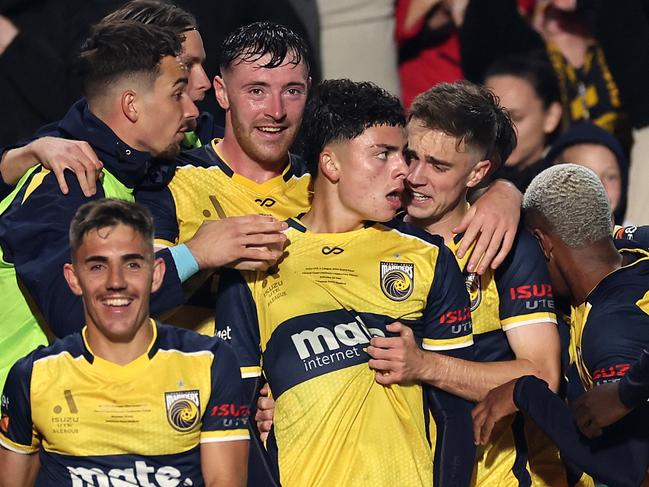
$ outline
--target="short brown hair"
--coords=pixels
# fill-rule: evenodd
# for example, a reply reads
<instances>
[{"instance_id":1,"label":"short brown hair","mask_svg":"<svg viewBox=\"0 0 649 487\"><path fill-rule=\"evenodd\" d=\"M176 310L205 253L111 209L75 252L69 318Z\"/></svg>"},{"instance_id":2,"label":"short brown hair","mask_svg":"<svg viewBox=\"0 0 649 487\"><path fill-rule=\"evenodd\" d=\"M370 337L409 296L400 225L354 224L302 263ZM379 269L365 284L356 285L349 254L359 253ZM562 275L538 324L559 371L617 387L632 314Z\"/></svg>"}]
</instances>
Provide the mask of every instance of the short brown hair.
<instances>
[{"instance_id":1,"label":"short brown hair","mask_svg":"<svg viewBox=\"0 0 649 487\"><path fill-rule=\"evenodd\" d=\"M92 230L114 226L122 224L130 227L142 236L145 241L149 246L153 255L153 244L154 232L153 219L148 209L138 204L122 200L105 198L88 202L81 206L77 211L70 224L69 237L71 252L74 260L74 255L82 243L84 237Z\"/></svg>"}]
</instances>

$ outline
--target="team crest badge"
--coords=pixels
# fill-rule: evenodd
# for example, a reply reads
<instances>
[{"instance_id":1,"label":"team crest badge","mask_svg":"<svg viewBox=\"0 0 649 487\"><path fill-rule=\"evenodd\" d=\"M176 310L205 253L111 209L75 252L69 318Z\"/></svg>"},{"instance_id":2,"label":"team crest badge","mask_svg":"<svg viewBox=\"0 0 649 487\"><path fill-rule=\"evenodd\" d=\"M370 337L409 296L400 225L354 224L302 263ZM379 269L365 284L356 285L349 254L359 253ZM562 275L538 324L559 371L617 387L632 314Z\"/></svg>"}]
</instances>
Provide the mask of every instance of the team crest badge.
<instances>
[{"instance_id":1,"label":"team crest badge","mask_svg":"<svg viewBox=\"0 0 649 487\"><path fill-rule=\"evenodd\" d=\"M200 418L200 399L198 390L191 390L189 391L165 392L165 402L168 421L173 428L181 432L188 432L197 426Z\"/></svg>"},{"instance_id":2,"label":"team crest badge","mask_svg":"<svg viewBox=\"0 0 649 487\"><path fill-rule=\"evenodd\" d=\"M467 291L469 295L470 299L471 312L473 312L477 309L481 302L482 296L481 284L481 280L480 276L476 273L470 273L465 275L465 283Z\"/></svg>"},{"instance_id":3,"label":"team crest badge","mask_svg":"<svg viewBox=\"0 0 649 487\"><path fill-rule=\"evenodd\" d=\"M412 294L414 287L414 264L408 263L380 262L380 276L381 288L384 294L390 299L398 302L406 300Z\"/></svg>"}]
</instances>

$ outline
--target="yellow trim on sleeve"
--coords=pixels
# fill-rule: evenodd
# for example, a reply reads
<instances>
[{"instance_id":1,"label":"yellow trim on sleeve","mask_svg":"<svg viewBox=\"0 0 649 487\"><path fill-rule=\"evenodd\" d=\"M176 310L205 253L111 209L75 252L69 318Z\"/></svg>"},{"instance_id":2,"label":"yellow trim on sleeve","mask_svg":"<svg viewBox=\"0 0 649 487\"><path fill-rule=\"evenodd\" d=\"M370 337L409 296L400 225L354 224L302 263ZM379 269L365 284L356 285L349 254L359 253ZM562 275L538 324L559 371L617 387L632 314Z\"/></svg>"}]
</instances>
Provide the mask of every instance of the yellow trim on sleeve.
<instances>
[{"instance_id":1,"label":"yellow trim on sleeve","mask_svg":"<svg viewBox=\"0 0 649 487\"><path fill-rule=\"evenodd\" d=\"M449 350L467 347L473 345L473 339L472 335L465 335L460 337L448 339L436 339L424 338L422 346L424 350L432 351Z\"/></svg>"},{"instance_id":2,"label":"yellow trim on sleeve","mask_svg":"<svg viewBox=\"0 0 649 487\"><path fill-rule=\"evenodd\" d=\"M167 240L163 239L156 238L155 240L154 238L154 245L157 247L165 247L163 248L175 246L176 244Z\"/></svg>"},{"instance_id":3,"label":"yellow trim on sleeve","mask_svg":"<svg viewBox=\"0 0 649 487\"><path fill-rule=\"evenodd\" d=\"M37 452L39 448L30 445L29 447L12 441L5 436L5 435L0 433L0 445L5 448L13 452L21 454L32 454Z\"/></svg>"},{"instance_id":4,"label":"yellow trim on sleeve","mask_svg":"<svg viewBox=\"0 0 649 487\"><path fill-rule=\"evenodd\" d=\"M250 366L246 367L240 367L241 375L242 379L257 377L261 376L261 372L262 370L260 366Z\"/></svg>"},{"instance_id":5,"label":"yellow trim on sleeve","mask_svg":"<svg viewBox=\"0 0 649 487\"><path fill-rule=\"evenodd\" d=\"M547 312L539 312L528 314L515 316L501 320L501 326L504 332L521 326L523 326L547 322L557 324L557 318L555 313Z\"/></svg>"},{"instance_id":6,"label":"yellow trim on sleeve","mask_svg":"<svg viewBox=\"0 0 649 487\"><path fill-rule=\"evenodd\" d=\"M249 440L250 438L249 431L246 429L238 429L234 430L214 431L201 431L200 443L226 442L230 441Z\"/></svg>"}]
</instances>

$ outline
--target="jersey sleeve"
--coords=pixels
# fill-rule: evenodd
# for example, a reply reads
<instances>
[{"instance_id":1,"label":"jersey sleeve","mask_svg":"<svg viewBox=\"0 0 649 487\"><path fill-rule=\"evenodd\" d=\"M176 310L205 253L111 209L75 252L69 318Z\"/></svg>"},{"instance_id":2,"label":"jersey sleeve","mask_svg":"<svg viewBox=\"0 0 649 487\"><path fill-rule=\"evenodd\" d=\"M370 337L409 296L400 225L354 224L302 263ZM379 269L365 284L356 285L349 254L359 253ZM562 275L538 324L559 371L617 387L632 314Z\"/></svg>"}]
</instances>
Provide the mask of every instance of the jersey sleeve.
<instances>
[{"instance_id":1,"label":"jersey sleeve","mask_svg":"<svg viewBox=\"0 0 649 487\"><path fill-rule=\"evenodd\" d=\"M624 377L619 381L619 397L623 404L630 408L635 407L649 400L649 351L643 350L639 359L628 371Z\"/></svg>"},{"instance_id":2,"label":"jersey sleeve","mask_svg":"<svg viewBox=\"0 0 649 487\"><path fill-rule=\"evenodd\" d=\"M427 350L454 356L465 359L473 359L473 345L469 298L461 272L453 255L447 247L442 246L437 259L433 283L429 295L424 317L426 326L422 347ZM424 385L427 402L431 410L436 426L434 469L434 485L449 486L459 486L470 485L475 459L475 446L473 440L471 412L473 403L429 385Z\"/></svg>"},{"instance_id":3,"label":"jersey sleeve","mask_svg":"<svg viewBox=\"0 0 649 487\"><path fill-rule=\"evenodd\" d=\"M259 325L256 307L251 291L243 274L235 270L223 268L216 303L215 321L216 325L216 334L232 346L239 360L241 367L241 376L245 379L255 378L261 376L261 358Z\"/></svg>"},{"instance_id":4,"label":"jersey sleeve","mask_svg":"<svg viewBox=\"0 0 649 487\"><path fill-rule=\"evenodd\" d=\"M552 285L543 254L535 238L526 229L519 229L513 248L506 260L495 273L495 280L500 300L499 309L502 329L506 332L511 329L541 322L549 322L557 324L557 320Z\"/></svg>"},{"instance_id":5,"label":"jersey sleeve","mask_svg":"<svg viewBox=\"0 0 649 487\"><path fill-rule=\"evenodd\" d=\"M618 240L631 240L635 242L645 249L649 249L649 225L643 226L634 226L619 227L617 225L614 231L614 238Z\"/></svg>"},{"instance_id":6,"label":"jersey sleeve","mask_svg":"<svg viewBox=\"0 0 649 487\"><path fill-rule=\"evenodd\" d=\"M138 203L149 209L153 217L156 243L168 246L178 244L179 230L176 214L176 208L174 198L168 186L161 189L141 190L136 193L135 198Z\"/></svg>"},{"instance_id":7,"label":"jersey sleeve","mask_svg":"<svg viewBox=\"0 0 649 487\"><path fill-rule=\"evenodd\" d=\"M471 359L473 342L470 303L464 280L456 261L450 250L446 246L441 246L436 262L433 281L428 297L425 313L425 327L422 348L429 351L444 352L455 350L470 349Z\"/></svg>"},{"instance_id":8,"label":"jersey sleeve","mask_svg":"<svg viewBox=\"0 0 649 487\"><path fill-rule=\"evenodd\" d=\"M0 446L17 453L26 454L34 453L39 450L40 439L34 428L32 422L30 392L32 365L31 354L14 364L7 377L2 394L0 408Z\"/></svg>"},{"instance_id":9,"label":"jersey sleeve","mask_svg":"<svg viewBox=\"0 0 649 487\"><path fill-rule=\"evenodd\" d=\"M237 357L229 345L217 338L216 344L213 348L214 356L211 371L211 395L204 414L201 431L201 443L247 440L250 438L248 427L250 413L243 389L243 384L240 374Z\"/></svg>"},{"instance_id":10,"label":"jersey sleeve","mask_svg":"<svg viewBox=\"0 0 649 487\"><path fill-rule=\"evenodd\" d=\"M642 354L644 349L649 349L649 319L639 310L612 309L604 313L591 314L588 318L587 324L582 335L582 358L595 386L610 382L616 382L626 375L629 370Z\"/></svg>"}]
</instances>

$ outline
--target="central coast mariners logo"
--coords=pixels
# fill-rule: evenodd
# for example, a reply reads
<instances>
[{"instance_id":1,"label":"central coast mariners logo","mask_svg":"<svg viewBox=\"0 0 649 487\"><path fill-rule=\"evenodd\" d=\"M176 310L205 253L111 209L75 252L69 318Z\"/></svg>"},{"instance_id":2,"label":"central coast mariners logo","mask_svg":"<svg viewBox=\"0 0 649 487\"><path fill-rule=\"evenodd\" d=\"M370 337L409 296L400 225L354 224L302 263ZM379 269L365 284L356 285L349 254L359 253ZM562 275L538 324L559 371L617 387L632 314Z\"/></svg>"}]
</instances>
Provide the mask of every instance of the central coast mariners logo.
<instances>
[{"instance_id":1,"label":"central coast mariners logo","mask_svg":"<svg viewBox=\"0 0 649 487\"><path fill-rule=\"evenodd\" d=\"M471 312L475 311L481 303L482 294L481 285L481 280L480 276L476 273L469 273L465 275L465 282L466 288L470 298Z\"/></svg>"},{"instance_id":2,"label":"central coast mariners logo","mask_svg":"<svg viewBox=\"0 0 649 487\"><path fill-rule=\"evenodd\" d=\"M412 294L414 286L414 264L408 263L380 262L380 276L381 288L384 294L390 299L394 301L404 301Z\"/></svg>"},{"instance_id":3,"label":"central coast mariners logo","mask_svg":"<svg viewBox=\"0 0 649 487\"><path fill-rule=\"evenodd\" d=\"M200 399L198 390L191 390L189 391L165 392L165 402L168 421L173 428L181 432L187 432L191 430L198 424L200 416Z\"/></svg>"}]
</instances>

